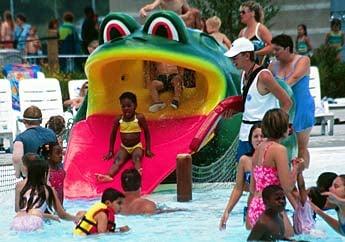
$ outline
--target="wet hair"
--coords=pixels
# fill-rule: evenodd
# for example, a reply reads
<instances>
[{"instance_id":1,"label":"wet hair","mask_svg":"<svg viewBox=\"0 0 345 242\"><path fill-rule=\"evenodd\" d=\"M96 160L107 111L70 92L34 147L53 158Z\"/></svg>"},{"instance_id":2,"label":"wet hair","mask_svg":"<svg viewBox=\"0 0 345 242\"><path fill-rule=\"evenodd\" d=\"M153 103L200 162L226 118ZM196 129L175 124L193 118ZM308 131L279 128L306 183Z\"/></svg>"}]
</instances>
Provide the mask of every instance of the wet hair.
<instances>
[{"instance_id":1,"label":"wet hair","mask_svg":"<svg viewBox=\"0 0 345 242\"><path fill-rule=\"evenodd\" d=\"M135 94L131 92L124 92L124 94L123 92L119 98L120 102L121 101L124 99L128 99L132 101L136 106L137 104L137 98Z\"/></svg>"},{"instance_id":2,"label":"wet hair","mask_svg":"<svg viewBox=\"0 0 345 242\"><path fill-rule=\"evenodd\" d=\"M140 189L141 185L141 176L139 172L135 169L128 169L124 171L121 176L121 183L123 190L127 192L136 191Z\"/></svg>"},{"instance_id":3,"label":"wet hair","mask_svg":"<svg viewBox=\"0 0 345 242\"><path fill-rule=\"evenodd\" d=\"M289 122L289 118L288 114L284 111L280 109L272 109L268 111L267 111L264 116L262 122L262 132L264 137L268 138L279 139L283 137L286 132L288 128Z\"/></svg>"},{"instance_id":4,"label":"wet hair","mask_svg":"<svg viewBox=\"0 0 345 242\"><path fill-rule=\"evenodd\" d=\"M299 28L300 26L303 30L305 35L307 36L308 35L307 30L307 28L305 24L300 24L296 27Z\"/></svg>"},{"instance_id":5,"label":"wet hair","mask_svg":"<svg viewBox=\"0 0 345 242\"><path fill-rule=\"evenodd\" d=\"M284 34L281 34L274 37L273 38L271 42L273 44L275 44L284 48L285 48L289 47L289 52L292 53L293 53L294 47L292 38L288 35Z\"/></svg>"},{"instance_id":6,"label":"wet hair","mask_svg":"<svg viewBox=\"0 0 345 242\"><path fill-rule=\"evenodd\" d=\"M23 114L23 120L26 124L31 125L40 125L42 121L42 114L40 109L36 106L31 106L26 109L25 110Z\"/></svg>"},{"instance_id":7,"label":"wet hair","mask_svg":"<svg viewBox=\"0 0 345 242\"><path fill-rule=\"evenodd\" d=\"M310 197L311 202L315 204L315 205L321 209L323 209L326 203L327 197L327 196L322 196L319 188L314 186L314 187L309 188L308 195L309 199Z\"/></svg>"},{"instance_id":8,"label":"wet hair","mask_svg":"<svg viewBox=\"0 0 345 242\"><path fill-rule=\"evenodd\" d=\"M16 16L16 18L20 19L21 21L25 23L27 19L26 18L24 14L20 13L19 12Z\"/></svg>"},{"instance_id":9,"label":"wet hair","mask_svg":"<svg viewBox=\"0 0 345 242\"><path fill-rule=\"evenodd\" d=\"M316 183L318 188L319 188L321 192L329 191L330 186L331 187L334 180L337 176L337 174L333 172L323 172L318 176L317 181Z\"/></svg>"},{"instance_id":10,"label":"wet hair","mask_svg":"<svg viewBox=\"0 0 345 242\"><path fill-rule=\"evenodd\" d=\"M262 197L264 204L266 204L268 200L269 200L272 195L278 191L283 191L282 187L278 185L270 185L266 187L265 187L262 192Z\"/></svg>"},{"instance_id":11,"label":"wet hair","mask_svg":"<svg viewBox=\"0 0 345 242\"><path fill-rule=\"evenodd\" d=\"M341 20L337 18L335 18L331 20L331 27L335 26L339 26L341 29Z\"/></svg>"},{"instance_id":12,"label":"wet hair","mask_svg":"<svg viewBox=\"0 0 345 242\"><path fill-rule=\"evenodd\" d=\"M36 155L36 157L31 157L30 163L28 166L28 172L26 184L24 186L19 195L19 205L20 209L26 208L26 212L33 208L42 206L44 202L47 202L48 207L51 211L54 197L52 189L47 183L49 166L47 161L40 157L41 156ZM29 191L29 197L23 196ZM46 191L48 191L48 198L46 192Z\"/></svg>"},{"instance_id":13,"label":"wet hair","mask_svg":"<svg viewBox=\"0 0 345 242\"><path fill-rule=\"evenodd\" d=\"M65 12L63 16L63 20L66 22L72 23L74 20L74 16L72 12Z\"/></svg>"},{"instance_id":14,"label":"wet hair","mask_svg":"<svg viewBox=\"0 0 345 242\"><path fill-rule=\"evenodd\" d=\"M263 23L264 21L264 12L262 6L258 3L254 1L247 1L243 3L242 2L241 8L247 7L249 10L254 12L254 16L256 21L260 23Z\"/></svg>"},{"instance_id":15,"label":"wet hair","mask_svg":"<svg viewBox=\"0 0 345 242\"><path fill-rule=\"evenodd\" d=\"M104 191L102 195L101 202L104 203L107 201L113 202L114 201L120 198L124 198L125 197L124 194L113 188L108 188L105 190Z\"/></svg>"},{"instance_id":16,"label":"wet hair","mask_svg":"<svg viewBox=\"0 0 345 242\"><path fill-rule=\"evenodd\" d=\"M215 16L213 16L206 20L206 25L209 25L211 28L219 30L220 27L222 22L221 21L219 17Z\"/></svg>"},{"instance_id":17,"label":"wet hair","mask_svg":"<svg viewBox=\"0 0 345 242\"><path fill-rule=\"evenodd\" d=\"M60 146L59 143L55 142L48 142L50 143L43 144L43 145L39 147L37 152L40 156L46 160L49 160L51 155L53 151L53 148L56 146Z\"/></svg>"},{"instance_id":18,"label":"wet hair","mask_svg":"<svg viewBox=\"0 0 345 242\"><path fill-rule=\"evenodd\" d=\"M56 135L58 135L62 134L65 130L65 122L64 118L60 115L55 115L57 116L51 116L45 126L45 127L50 129L53 130Z\"/></svg>"}]
</instances>

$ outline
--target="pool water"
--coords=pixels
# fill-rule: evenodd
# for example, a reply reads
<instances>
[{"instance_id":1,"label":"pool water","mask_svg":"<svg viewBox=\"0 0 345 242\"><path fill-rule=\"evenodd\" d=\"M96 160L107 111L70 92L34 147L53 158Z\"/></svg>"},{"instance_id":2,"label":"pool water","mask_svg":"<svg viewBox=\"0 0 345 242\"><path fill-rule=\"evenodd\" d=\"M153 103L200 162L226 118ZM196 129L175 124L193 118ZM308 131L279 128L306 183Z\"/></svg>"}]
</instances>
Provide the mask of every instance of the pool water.
<instances>
[{"instance_id":1,"label":"pool water","mask_svg":"<svg viewBox=\"0 0 345 242\"><path fill-rule=\"evenodd\" d=\"M166 213L150 216L126 216L116 215L116 222L117 226L128 225L131 229L129 232L120 234L112 234L84 237L77 237L72 235L72 231L75 225L71 222L63 221L59 223L54 221L45 224L44 229L35 232L27 233L18 233L10 230L10 224L15 214L14 209L14 192L4 193L0 194L0 205L1 213L0 218L1 228L0 226L1 241L14 241L26 242L47 241L51 242L72 241L148 241L152 242L185 241L245 241L249 233L245 228L243 222L243 208L246 203L247 196L243 196L235 207L230 217L225 231L219 231L218 228L219 221L229 196L231 189L231 184L224 184L210 189L193 189L193 199L191 202L181 203L176 202L176 190L167 190L151 194L148 198L155 200L162 208L183 208L188 210L171 213ZM338 173L345 173L338 170L339 166L343 162L344 152L339 150L325 152L312 153L312 167L305 172L305 178L307 186L314 185L317 175L324 171L334 171ZM345 241L345 239L332 230L319 216L316 223L316 230L319 231L318 236L304 235L295 238L310 241L327 241L331 242L340 241ZM65 207L67 211L73 214L80 210L86 210L96 201L74 200L66 200ZM332 164L325 164L324 160L333 160ZM336 217L335 211L330 212L333 217ZM289 216L291 216L291 206L288 206L289 211Z\"/></svg>"}]
</instances>

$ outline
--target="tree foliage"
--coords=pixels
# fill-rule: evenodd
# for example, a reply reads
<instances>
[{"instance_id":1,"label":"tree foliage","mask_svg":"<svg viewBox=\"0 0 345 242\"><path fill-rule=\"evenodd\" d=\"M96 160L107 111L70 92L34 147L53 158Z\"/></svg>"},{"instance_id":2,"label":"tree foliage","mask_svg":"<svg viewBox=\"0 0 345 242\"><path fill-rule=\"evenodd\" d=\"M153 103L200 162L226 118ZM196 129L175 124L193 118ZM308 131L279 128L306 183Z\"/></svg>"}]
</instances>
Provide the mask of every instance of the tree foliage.
<instances>
[{"instance_id":1,"label":"tree foliage","mask_svg":"<svg viewBox=\"0 0 345 242\"><path fill-rule=\"evenodd\" d=\"M244 1L242 0L190 0L191 5L199 9L202 13L203 17L207 19L212 16L218 16L222 20L222 24L221 31L232 39L236 39L238 35L240 30L244 27L240 22L239 8ZM278 6L274 5L271 0L256 0L256 2L260 3L264 10L265 16L265 25L269 28L269 21L276 15L279 10Z\"/></svg>"}]
</instances>

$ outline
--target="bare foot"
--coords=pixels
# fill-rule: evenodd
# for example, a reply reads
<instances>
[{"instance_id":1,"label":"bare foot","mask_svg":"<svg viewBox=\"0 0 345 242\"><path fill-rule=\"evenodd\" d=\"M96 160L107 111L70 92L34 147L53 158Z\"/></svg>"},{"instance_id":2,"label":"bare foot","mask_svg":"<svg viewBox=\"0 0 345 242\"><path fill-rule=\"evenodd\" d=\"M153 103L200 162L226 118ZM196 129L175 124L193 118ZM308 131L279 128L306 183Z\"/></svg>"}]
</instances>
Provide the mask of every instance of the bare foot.
<instances>
[{"instance_id":1,"label":"bare foot","mask_svg":"<svg viewBox=\"0 0 345 242\"><path fill-rule=\"evenodd\" d=\"M111 176L103 174L99 174L97 173L95 174L97 181L102 182L109 182L113 181L113 178Z\"/></svg>"}]
</instances>

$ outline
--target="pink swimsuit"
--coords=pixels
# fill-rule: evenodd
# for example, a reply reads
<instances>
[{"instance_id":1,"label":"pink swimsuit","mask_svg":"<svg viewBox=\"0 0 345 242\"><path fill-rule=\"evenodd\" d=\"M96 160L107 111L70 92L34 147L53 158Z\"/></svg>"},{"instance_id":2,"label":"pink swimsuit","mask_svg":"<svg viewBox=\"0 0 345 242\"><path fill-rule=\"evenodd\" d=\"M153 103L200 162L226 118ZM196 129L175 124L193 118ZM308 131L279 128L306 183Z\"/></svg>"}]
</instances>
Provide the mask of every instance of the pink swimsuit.
<instances>
[{"instance_id":1,"label":"pink swimsuit","mask_svg":"<svg viewBox=\"0 0 345 242\"><path fill-rule=\"evenodd\" d=\"M273 143L273 142L268 144L265 148L261 165L256 165L253 170L253 176L255 180L256 187L255 188L256 192L262 192L264 188L270 185L280 185L280 183L277 170L275 167L264 166L265 158L267 151L269 148ZM261 196L255 195L252 200L249 206L248 213L249 221L251 226L254 226L260 216L264 211L265 210L265 206L264 204Z\"/></svg>"},{"instance_id":2,"label":"pink swimsuit","mask_svg":"<svg viewBox=\"0 0 345 242\"><path fill-rule=\"evenodd\" d=\"M49 171L50 176L49 177L49 181L51 185L56 191L61 204L63 204L63 197L64 199L63 191L64 181L66 173L62 166L61 166L57 168L59 169L54 169L50 168Z\"/></svg>"}]
</instances>

